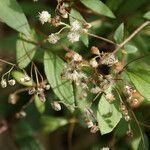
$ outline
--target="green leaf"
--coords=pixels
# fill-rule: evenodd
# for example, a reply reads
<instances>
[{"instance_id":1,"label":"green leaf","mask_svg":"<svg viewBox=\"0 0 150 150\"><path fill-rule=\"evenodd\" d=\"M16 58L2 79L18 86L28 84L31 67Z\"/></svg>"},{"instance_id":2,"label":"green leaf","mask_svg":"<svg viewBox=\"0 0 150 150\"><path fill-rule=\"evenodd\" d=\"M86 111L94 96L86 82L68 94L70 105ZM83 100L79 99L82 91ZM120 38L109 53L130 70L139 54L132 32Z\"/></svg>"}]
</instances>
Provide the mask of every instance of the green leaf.
<instances>
[{"instance_id":1,"label":"green leaf","mask_svg":"<svg viewBox=\"0 0 150 150\"><path fill-rule=\"evenodd\" d=\"M64 118L56 117L48 116L44 116L41 118L41 122L43 126L43 130L45 133L49 133L54 131L59 128L68 124L68 121Z\"/></svg>"},{"instance_id":2,"label":"green leaf","mask_svg":"<svg viewBox=\"0 0 150 150\"><path fill-rule=\"evenodd\" d=\"M76 20L74 19L78 19L80 21L86 22L82 15L76 10L74 9L72 9L70 13L70 19L69 17L70 23L74 21ZM89 40L88 35L83 33L80 38L84 45L88 47L89 43Z\"/></svg>"},{"instance_id":3,"label":"green leaf","mask_svg":"<svg viewBox=\"0 0 150 150\"><path fill-rule=\"evenodd\" d=\"M129 69L131 70L128 69L127 73L131 81L139 92L140 92L140 94L144 97L149 101L150 101L150 89L149 91L150 87L150 70L139 69L137 70L131 69L133 70Z\"/></svg>"},{"instance_id":4,"label":"green leaf","mask_svg":"<svg viewBox=\"0 0 150 150\"><path fill-rule=\"evenodd\" d=\"M40 113L44 113L45 109L45 103L41 101L38 95L35 95L35 101L34 99L35 105L37 109Z\"/></svg>"},{"instance_id":5,"label":"green leaf","mask_svg":"<svg viewBox=\"0 0 150 150\"><path fill-rule=\"evenodd\" d=\"M69 80L61 79L61 75L65 64L64 61L57 56L51 52L46 51L44 55L44 65L45 73L49 83L51 86L54 92L58 97L60 100L66 104L67 107L67 105L71 106L67 108L70 108L73 112L74 108L74 97L72 84Z\"/></svg>"},{"instance_id":6,"label":"green leaf","mask_svg":"<svg viewBox=\"0 0 150 150\"><path fill-rule=\"evenodd\" d=\"M23 119L22 119L18 121L17 122L14 127L13 130L14 134L13 134L15 138L15 142L16 142L20 150L44 150L43 146L39 143L39 141L35 139L34 135L33 130L29 124L28 122Z\"/></svg>"},{"instance_id":7,"label":"green leaf","mask_svg":"<svg viewBox=\"0 0 150 150\"><path fill-rule=\"evenodd\" d=\"M23 69L24 68L28 66L28 65L32 60L35 54L36 50L36 45L31 42L34 42L35 40L35 36L34 34L36 33L32 33L30 36L22 35L24 34L19 34L19 37L16 44L16 57L18 66Z\"/></svg>"},{"instance_id":8,"label":"green leaf","mask_svg":"<svg viewBox=\"0 0 150 150\"><path fill-rule=\"evenodd\" d=\"M98 0L80 0L83 5L84 3L84 5L92 10L97 13L101 15L103 15L111 18L115 18L115 16L111 10L102 2Z\"/></svg>"},{"instance_id":9,"label":"green leaf","mask_svg":"<svg viewBox=\"0 0 150 150\"><path fill-rule=\"evenodd\" d=\"M25 35L29 35L30 31L31 31L29 25L25 16L21 8L17 2L16 0L0 0L0 19L4 22L9 26L14 29L25 34Z\"/></svg>"},{"instance_id":10,"label":"green leaf","mask_svg":"<svg viewBox=\"0 0 150 150\"><path fill-rule=\"evenodd\" d=\"M32 79L30 81L26 82L21 82L20 80L23 76L24 78L24 73L17 71L12 71L11 73L14 79L19 83L25 86L30 86L28 87L33 86L34 86L35 83L34 82Z\"/></svg>"},{"instance_id":11,"label":"green leaf","mask_svg":"<svg viewBox=\"0 0 150 150\"><path fill-rule=\"evenodd\" d=\"M146 12L148 13L145 13L143 17L146 19L150 20L150 11Z\"/></svg>"},{"instance_id":12,"label":"green leaf","mask_svg":"<svg viewBox=\"0 0 150 150\"><path fill-rule=\"evenodd\" d=\"M105 134L110 133L116 126L120 120L122 116L119 110L118 109L118 105L119 105L117 100L115 100L111 105L105 98L103 94L100 100L98 105L97 116L98 125L100 129L102 135Z\"/></svg>"},{"instance_id":13,"label":"green leaf","mask_svg":"<svg viewBox=\"0 0 150 150\"><path fill-rule=\"evenodd\" d=\"M124 37L124 23L120 24L120 25L116 30L114 34L114 39L117 43L121 43Z\"/></svg>"},{"instance_id":14,"label":"green leaf","mask_svg":"<svg viewBox=\"0 0 150 150\"><path fill-rule=\"evenodd\" d=\"M137 52L138 49L136 49L138 48L133 45L129 44L125 44L125 47L124 45L125 50L128 54Z\"/></svg>"}]
</instances>

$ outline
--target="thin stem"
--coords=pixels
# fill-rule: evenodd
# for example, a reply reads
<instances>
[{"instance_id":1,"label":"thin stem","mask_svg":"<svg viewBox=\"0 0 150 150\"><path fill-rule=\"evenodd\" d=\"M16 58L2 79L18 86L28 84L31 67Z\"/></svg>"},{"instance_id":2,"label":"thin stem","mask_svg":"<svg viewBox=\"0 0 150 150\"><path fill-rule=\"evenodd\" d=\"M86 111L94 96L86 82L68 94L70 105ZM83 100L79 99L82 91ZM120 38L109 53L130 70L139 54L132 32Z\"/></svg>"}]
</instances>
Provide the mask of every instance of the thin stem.
<instances>
[{"instance_id":1,"label":"thin stem","mask_svg":"<svg viewBox=\"0 0 150 150\"><path fill-rule=\"evenodd\" d=\"M138 33L145 27L150 23L150 21L147 21L145 22L134 31L131 35L120 44L118 45L116 49L112 52L114 54L128 42Z\"/></svg>"},{"instance_id":2,"label":"thin stem","mask_svg":"<svg viewBox=\"0 0 150 150\"><path fill-rule=\"evenodd\" d=\"M95 37L96 38L104 41L111 44L116 45L116 43L110 40L100 36L87 32L86 34L92 37Z\"/></svg>"},{"instance_id":3,"label":"thin stem","mask_svg":"<svg viewBox=\"0 0 150 150\"><path fill-rule=\"evenodd\" d=\"M0 59L0 62L2 62L6 64L8 64L12 66L13 66L17 65L10 62L6 61L2 59Z\"/></svg>"},{"instance_id":4,"label":"thin stem","mask_svg":"<svg viewBox=\"0 0 150 150\"><path fill-rule=\"evenodd\" d=\"M72 150L72 138L75 125L75 123L71 123L69 128L68 135L68 149L71 150Z\"/></svg>"},{"instance_id":5,"label":"thin stem","mask_svg":"<svg viewBox=\"0 0 150 150\"><path fill-rule=\"evenodd\" d=\"M125 65L123 69L127 68L127 66L136 61L145 57L149 56L150 54L149 52L148 54L146 54L140 57L134 59L129 62Z\"/></svg>"},{"instance_id":6,"label":"thin stem","mask_svg":"<svg viewBox=\"0 0 150 150\"><path fill-rule=\"evenodd\" d=\"M139 122L136 117L133 111L131 110L132 115L137 124L141 135L141 139L143 144L143 148L146 149L145 143L144 140L144 136L141 129Z\"/></svg>"}]
</instances>

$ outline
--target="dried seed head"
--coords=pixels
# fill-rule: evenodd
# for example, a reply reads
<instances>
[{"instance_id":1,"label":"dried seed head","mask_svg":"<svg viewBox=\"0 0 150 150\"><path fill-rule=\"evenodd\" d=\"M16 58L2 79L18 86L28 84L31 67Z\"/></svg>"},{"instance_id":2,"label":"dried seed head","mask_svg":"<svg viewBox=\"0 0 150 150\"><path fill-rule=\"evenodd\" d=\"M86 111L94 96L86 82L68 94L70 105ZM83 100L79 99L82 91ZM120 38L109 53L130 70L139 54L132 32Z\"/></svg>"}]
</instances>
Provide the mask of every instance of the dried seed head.
<instances>
[{"instance_id":1,"label":"dried seed head","mask_svg":"<svg viewBox=\"0 0 150 150\"><path fill-rule=\"evenodd\" d=\"M91 93L97 94L101 92L102 92L101 88L97 86L91 89Z\"/></svg>"},{"instance_id":2,"label":"dried seed head","mask_svg":"<svg viewBox=\"0 0 150 150\"><path fill-rule=\"evenodd\" d=\"M32 88L29 89L28 92L29 95L35 94L36 90L33 86Z\"/></svg>"},{"instance_id":3,"label":"dried seed head","mask_svg":"<svg viewBox=\"0 0 150 150\"><path fill-rule=\"evenodd\" d=\"M68 62L69 62L73 59L74 53L73 51L70 51L66 53L65 57Z\"/></svg>"},{"instance_id":4,"label":"dried seed head","mask_svg":"<svg viewBox=\"0 0 150 150\"><path fill-rule=\"evenodd\" d=\"M88 128L91 128L93 126L93 122L91 120L87 119L86 118L85 122Z\"/></svg>"},{"instance_id":5,"label":"dried seed head","mask_svg":"<svg viewBox=\"0 0 150 150\"><path fill-rule=\"evenodd\" d=\"M51 103L51 107L56 111L60 111L61 110L61 106L59 102L58 101L54 101Z\"/></svg>"},{"instance_id":6,"label":"dried seed head","mask_svg":"<svg viewBox=\"0 0 150 150\"><path fill-rule=\"evenodd\" d=\"M126 115L128 116L124 116L124 118L127 122L131 120L130 116Z\"/></svg>"},{"instance_id":7,"label":"dried seed head","mask_svg":"<svg viewBox=\"0 0 150 150\"><path fill-rule=\"evenodd\" d=\"M86 116L89 117L92 115L93 115L93 110L90 108L85 108L84 111Z\"/></svg>"},{"instance_id":8,"label":"dried seed head","mask_svg":"<svg viewBox=\"0 0 150 150\"><path fill-rule=\"evenodd\" d=\"M130 129L126 132L127 136L132 137L133 137L133 131Z\"/></svg>"},{"instance_id":9,"label":"dried seed head","mask_svg":"<svg viewBox=\"0 0 150 150\"><path fill-rule=\"evenodd\" d=\"M24 111L19 111L21 112L17 112L15 115L17 119L22 118L26 116L26 112Z\"/></svg>"},{"instance_id":10,"label":"dried seed head","mask_svg":"<svg viewBox=\"0 0 150 150\"><path fill-rule=\"evenodd\" d=\"M60 38L59 37L57 34L53 34L53 33L49 35L47 41L48 39L48 42L52 44L56 44Z\"/></svg>"},{"instance_id":11,"label":"dried seed head","mask_svg":"<svg viewBox=\"0 0 150 150\"><path fill-rule=\"evenodd\" d=\"M77 62L81 62L82 60L82 56L77 53L74 53L73 58L73 60Z\"/></svg>"},{"instance_id":12,"label":"dried seed head","mask_svg":"<svg viewBox=\"0 0 150 150\"><path fill-rule=\"evenodd\" d=\"M44 92L41 92L39 95L39 100L40 98L41 102L45 102L46 100L46 98Z\"/></svg>"},{"instance_id":13,"label":"dried seed head","mask_svg":"<svg viewBox=\"0 0 150 150\"><path fill-rule=\"evenodd\" d=\"M18 99L17 95L13 93L9 95L8 102L11 104L16 104L16 103Z\"/></svg>"},{"instance_id":14,"label":"dried seed head","mask_svg":"<svg viewBox=\"0 0 150 150\"><path fill-rule=\"evenodd\" d=\"M52 25L52 26L57 27L59 26L61 21L60 16L56 15L55 17L51 19L49 23L53 24Z\"/></svg>"},{"instance_id":15,"label":"dried seed head","mask_svg":"<svg viewBox=\"0 0 150 150\"><path fill-rule=\"evenodd\" d=\"M59 15L64 18L68 18L68 12L67 12L64 4L63 1L60 1L57 6L56 11L58 14Z\"/></svg>"},{"instance_id":16,"label":"dried seed head","mask_svg":"<svg viewBox=\"0 0 150 150\"><path fill-rule=\"evenodd\" d=\"M126 107L121 101L120 106L119 108L121 112L126 110Z\"/></svg>"},{"instance_id":17,"label":"dried seed head","mask_svg":"<svg viewBox=\"0 0 150 150\"><path fill-rule=\"evenodd\" d=\"M114 68L117 72L118 72L122 71L124 66L123 66L121 62L116 62L116 64L115 62L113 66Z\"/></svg>"},{"instance_id":18,"label":"dried seed head","mask_svg":"<svg viewBox=\"0 0 150 150\"><path fill-rule=\"evenodd\" d=\"M12 79L8 81L9 85L14 86L16 83L17 82L13 79Z\"/></svg>"},{"instance_id":19,"label":"dried seed head","mask_svg":"<svg viewBox=\"0 0 150 150\"><path fill-rule=\"evenodd\" d=\"M32 79L26 74L24 74L24 76L19 80L22 82L28 82Z\"/></svg>"},{"instance_id":20,"label":"dried seed head","mask_svg":"<svg viewBox=\"0 0 150 150\"><path fill-rule=\"evenodd\" d=\"M111 103L112 102L116 99L115 98L113 94L111 93L107 93L106 96L105 96L107 101Z\"/></svg>"},{"instance_id":21,"label":"dried seed head","mask_svg":"<svg viewBox=\"0 0 150 150\"><path fill-rule=\"evenodd\" d=\"M37 93L39 94L44 92L44 89L40 87L37 88Z\"/></svg>"},{"instance_id":22,"label":"dried seed head","mask_svg":"<svg viewBox=\"0 0 150 150\"><path fill-rule=\"evenodd\" d=\"M97 68L98 67L98 63L95 59L91 59L90 61L90 65L94 68Z\"/></svg>"},{"instance_id":23,"label":"dried seed head","mask_svg":"<svg viewBox=\"0 0 150 150\"><path fill-rule=\"evenodd\" d=\"M1 86L2 88L6 88L7 87L7 83L6 79L2 79L1 82Z\"/></svg>"},{"instance_id":24,"label":"dried seed head","mask_svg":"<svg viewBox=\"0 0 150 150\"><path fill-rule=\"evenodd\" d=\"M93 125L90 130L91 133L95 133L99 130L98 126L94 125Z\"/></svg>"},{"instance_id":25,"label":"dried seed head","mask_svg":"<svg viewBox=\"0 0 150 150\"><path fill-rule=\"evenodd\" d=\"M48 90L49 90L51 86L48 84L46 86L45 84L45 89Z\"/></svg>"},{"instance_id":26,"label":"dried seed head","mask_svg":"<svg viewBox=\"0 0 150 150\"><path fill-rule=\"evenodd\" d=\"M124 110L123 112L122 110L122 114L125 116L129 115L128 114L128 110Z\"/></svg>"},{"instance_id":27,"label":"dried seed head","mask_svg":"<svg viewBox=\"0 0 150 150\"><path fill-rule=\"evenodd\" d=\"M93 46L91 48L91 53L96 55L100 55L99 49L97 47Z\"/></svg>"},{"instance_id":28,"label":"dried seed head","mask_svg":"<svg viewBox=\"0 0 150 150\"><path fill-rule=\"evenodd\" d=\"M83 28L88 29L89 29L93 26L89 23L83 23Z\"/></svg>"}]
</instances>

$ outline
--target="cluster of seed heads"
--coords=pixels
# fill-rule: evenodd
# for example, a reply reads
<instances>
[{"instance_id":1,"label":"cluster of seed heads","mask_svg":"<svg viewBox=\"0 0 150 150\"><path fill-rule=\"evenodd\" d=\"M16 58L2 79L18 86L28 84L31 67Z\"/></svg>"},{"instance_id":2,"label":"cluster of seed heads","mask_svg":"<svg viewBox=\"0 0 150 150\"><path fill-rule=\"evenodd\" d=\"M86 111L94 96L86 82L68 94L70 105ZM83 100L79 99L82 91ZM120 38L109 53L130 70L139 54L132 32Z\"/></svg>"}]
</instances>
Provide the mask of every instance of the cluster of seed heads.
<instances>
[{"instance_id":1,"label":"cluster of seed heads","mask_svg":"<svg viewBox=\"0 0 150 150\"><path fill-rule=\"evenodd\" d=\"M72 20L75 20L71 22L69 26L69 24L65 24L64 22L61 22L61 17L66 18L68 18L68 13L66 9L63 1L59 1L57 6L56 9L56 16L52 18L50 13L47 11L43 11L40 13L39 14L39 19L42 24L47 23L48 23L53 26L56 27L58 27L60 25L65 25L65 27L61 28L61 30L59 32L55 33L51 33L48 37L47 39L49 43L54 44L55 44L59 41L60 37L60 33L63 29L68 28L69 30L67 37L70 42L73 43L79 41L81 34L86 33L91 26L90 24L85 22L86 21L79 22L78 20L74 19Z\"/></svg>"},{"instance_id":2,"label":"cluster of seed heads","mask_svg":"<svg viewBox=\"0 0 150 150\"><path fill-rule=\"evenodd\" d=\"M99 130L98 126L94 123L93 124L93 119L96 119L93 117L93 113L92 109L88 108L86 108L84 109L85 115L85 123L87 127L88 128L89 128L91 133L96 133L98 130L99 132Z\"/></svg>"},{"instance_id":3,"label":"cluster of seed heads","mask_svg":"<svg viewBox=\"0 0 150 150\"><path fill-rule=\"evenodd\" d=\"M14 86L16 83L17 82L13 79L11 79L7 81L6 79L2 79L1 82L1 86L2 88L6 88L9 83L10 86Z\"/></svg>"},{"instance_id":4,"label":"cluster of seed heads","mask_svg":"<svg viewBox=\"0 0 150 150\"><path fill-rule=\"evenodd\" d=\"M138 91L129 86L125 86L124 90L127 97L127 101L131 108L135 108L140 106L144 99L144 97L139 94L141 93L137 92Z\"/></svg>"},{"instance_id":5,"label":"cluster of seed heads","mask_svg":"<svg viewBox=\"0 0 150 150\"><path fill-rule=\"evenodd\" d=\"M128 111L124 103L122 101L120 104L120 110L124 118L127 122L131 120L130 116L129 115Z\"/></svg>"}]
</instances>

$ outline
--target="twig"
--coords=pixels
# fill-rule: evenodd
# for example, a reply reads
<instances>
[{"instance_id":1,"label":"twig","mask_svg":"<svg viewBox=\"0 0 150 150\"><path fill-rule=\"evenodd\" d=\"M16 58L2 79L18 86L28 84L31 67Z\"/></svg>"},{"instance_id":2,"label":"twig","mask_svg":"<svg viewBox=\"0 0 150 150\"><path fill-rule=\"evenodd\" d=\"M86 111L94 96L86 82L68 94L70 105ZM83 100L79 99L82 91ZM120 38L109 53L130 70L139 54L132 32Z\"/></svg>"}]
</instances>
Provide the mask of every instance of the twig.
<instances>
[{"instance_id":1,"label":"twig","mask_svg":"<svg viewBox=\"0 0 150 150\"><path fill-rule=\"evenodd\" d=\"M116 43L110 40L100 36L90 33L85 33L88 35L96 38L104 41L111 44L116 45L118 45Z\"/></svg>"},{"instance_id":2,"label":"twig","mask_svg":"<svg viewBox=\"0 0 150 150\"><path fill-rule=\"evenodd\" d=\"M128 42L138 33L145 27L150 23L150 21L147 21L145 22L134 31L131 35L120 44L118 45L116 49L111 53L114 54Z\"/></svg>"},{"instance_id":3,"label":"twig","mask_svg":"<svg viewBox=\"0 0 150 150\"><path fill-rule=\"evenodd\" d=\"M14 66L17 65L10 62L6 61L2 59L0 59L0 63L1 62Z\"/></svg>"}]
</instances>

